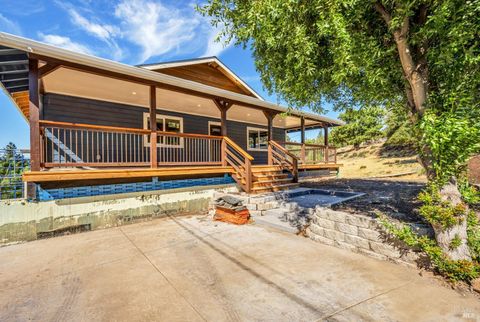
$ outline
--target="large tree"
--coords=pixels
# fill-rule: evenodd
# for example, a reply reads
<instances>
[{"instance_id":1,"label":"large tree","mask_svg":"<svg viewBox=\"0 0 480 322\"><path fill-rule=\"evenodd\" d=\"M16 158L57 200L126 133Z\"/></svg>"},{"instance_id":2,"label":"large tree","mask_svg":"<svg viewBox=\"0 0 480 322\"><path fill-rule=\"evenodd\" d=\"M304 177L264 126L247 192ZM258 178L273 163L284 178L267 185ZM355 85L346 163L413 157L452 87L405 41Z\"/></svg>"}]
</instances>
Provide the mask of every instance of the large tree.
<instances>
[{"instance_id":1,"label":"large tree","mask_svg":"<svg viewBox=\"0 0 480 322\"><path fill-rule=\"evenodd\" d=\"M349 108L344 111L345 112L340 113L339 118L346 123L344 126L333 128L331 135L331 141L337 146L353 145L356 149L362 143L378 139L384 136L385 134L383 130L384 122L384 111L381 107L373 106L367 106L359 109Z\"/></svg>"},{"instance_id":2,"label":"large tree","mask_svg":"<svg viewBox=\"0 0 480 322\"><path fill-rule=\"evenodd\" d=\"M212 24L223 27L222 38L251 48L264 85L293 107L299 108L306 107L322 111L322 102L332 102L340 107L348 107L373 105L403 110L414 127L420 158L430 181L441 197L432 207L434 215L429 218L436 232L437 240L450 259L471 259L466 243L465 213L455 179L461 165L479 148L480 136L479 98L480 94L479 42L480 38L480 0L389 0L379 1L357 0L208 0L207 4L200 8L203 13L212 17ZM456 217L446 221L438 218L438 214Z\"/></svg>"}]
</instances>

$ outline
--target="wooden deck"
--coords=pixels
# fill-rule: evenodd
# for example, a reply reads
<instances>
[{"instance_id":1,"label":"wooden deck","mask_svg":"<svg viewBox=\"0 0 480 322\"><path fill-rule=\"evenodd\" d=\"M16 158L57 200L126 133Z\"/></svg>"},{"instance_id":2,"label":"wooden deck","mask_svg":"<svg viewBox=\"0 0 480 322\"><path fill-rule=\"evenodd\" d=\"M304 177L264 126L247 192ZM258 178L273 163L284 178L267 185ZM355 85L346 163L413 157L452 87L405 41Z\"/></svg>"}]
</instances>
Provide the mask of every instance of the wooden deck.
<instances>
[{"instance_id":1,"label":"wooden deck","mask_svg":"<svg viewBox=\"0 0 480 322\"><path fill-rule=\"evenodd\" d=\"M98 169L90 170L68 169L58 169L47 171L31 171L23 174L23 181L40 183L43 182L66 181L89 180L127 179L136 178L143 178L158 177L162 178L199 176L210 175L234 174L234 169L230 166L225 167L217 166L204 167L194 166L188 167L167 167L151 169L126 168L120 169ZM299 170L337 170L343 165L339 164L317 164L313 165L299 165ZM264 169L272 166L264 165L253 165L253 169Z\"/></svg>"}]
</instances>

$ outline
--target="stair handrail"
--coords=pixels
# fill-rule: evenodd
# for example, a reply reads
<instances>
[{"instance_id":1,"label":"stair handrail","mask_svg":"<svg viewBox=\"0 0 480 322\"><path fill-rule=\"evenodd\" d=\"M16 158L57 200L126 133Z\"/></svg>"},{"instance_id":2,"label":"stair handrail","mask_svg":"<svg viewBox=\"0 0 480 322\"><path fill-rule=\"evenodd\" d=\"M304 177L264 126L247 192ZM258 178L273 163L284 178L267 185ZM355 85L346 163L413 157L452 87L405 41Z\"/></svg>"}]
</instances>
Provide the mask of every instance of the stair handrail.
<instances>
[{"instance_id":1,"label":"stair handrail","mask_svg":"<svg viewBox=\"0 0 480 322\"><path fill-rule=\"evenodd\" d=\"M280 144L273 140L270 140L268 148L269 158L269 163L276 163L286 170L290 171L293 177L293 182L298 182L298 166L299 158L285 148ZM290 165L289 167L286 167L283 162L284 162ZM288 160L289 157L292 160Z\"/></svg>"},{"instance_id":2,"label":"stair handrail","mask_svg":"<svg viewBox=\"0 0 480 322\"><path fill-rule=\"evenodd\" d=\"M226 136L224 136L222 142L222 165L225 166L229 165L233 167L239 177L235 179L245 192L250 193L252 189L252 162L254 158L240 147L236 143ZM236 151L239 155L243 157L243 160L234 155L229 149L229 147Z\"/></svg>"}]
</instances>

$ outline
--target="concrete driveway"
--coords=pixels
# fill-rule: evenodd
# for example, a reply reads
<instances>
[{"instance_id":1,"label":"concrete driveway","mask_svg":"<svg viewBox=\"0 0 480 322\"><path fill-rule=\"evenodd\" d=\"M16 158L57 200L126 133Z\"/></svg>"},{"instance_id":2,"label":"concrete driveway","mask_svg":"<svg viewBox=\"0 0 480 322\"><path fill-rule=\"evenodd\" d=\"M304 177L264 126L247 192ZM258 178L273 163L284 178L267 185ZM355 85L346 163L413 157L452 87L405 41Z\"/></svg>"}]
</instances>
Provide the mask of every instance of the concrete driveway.
<instances>
[{"instance_id":1,"label":"concrete driveway","mask_svg":"<svg viewBox=\"0 0 480 322\"><path fill-rule=\"evenodd\" d=\"M125 226L0 248L0 321L154 321L357 321L362 320L407 321L480 320L480 300L471 295L463 296L432 279L419 276L416 270L376 260L317 243L305 238L265 229L254 225L238 226L212 222L204 216L168 218Z\"/></svg>"}]
</instances>

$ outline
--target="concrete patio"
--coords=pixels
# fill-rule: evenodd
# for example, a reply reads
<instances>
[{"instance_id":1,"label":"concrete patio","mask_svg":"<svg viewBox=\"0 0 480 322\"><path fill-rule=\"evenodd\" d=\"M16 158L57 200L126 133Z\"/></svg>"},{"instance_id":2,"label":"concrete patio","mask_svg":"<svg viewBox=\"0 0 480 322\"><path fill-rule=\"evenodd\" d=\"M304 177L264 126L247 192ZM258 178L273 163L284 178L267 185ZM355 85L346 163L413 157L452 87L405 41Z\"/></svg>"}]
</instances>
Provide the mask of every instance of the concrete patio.
<instances>
[{"instance_id":1,"label":"concrete patio","mask_svg":"<svg viewBox=\"0 0 480 322\"><path fill-rule=\"evenodd\" d=\"M205 216L167 218L109 229L43 240L0 248L0 321L21 321L30 320L53 321L255 321L354 321L367 320L398 321L480 321L480 301L473 294L462 295L441 285L434 279L419 276L417 270L372 259L346 251L316 243L308 239L251 225L239 226L212 222Z\"/></svg>"}]
</instances>

